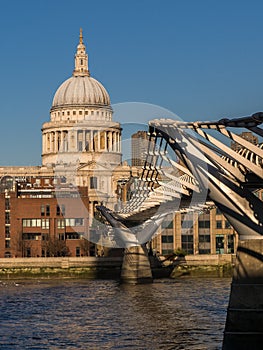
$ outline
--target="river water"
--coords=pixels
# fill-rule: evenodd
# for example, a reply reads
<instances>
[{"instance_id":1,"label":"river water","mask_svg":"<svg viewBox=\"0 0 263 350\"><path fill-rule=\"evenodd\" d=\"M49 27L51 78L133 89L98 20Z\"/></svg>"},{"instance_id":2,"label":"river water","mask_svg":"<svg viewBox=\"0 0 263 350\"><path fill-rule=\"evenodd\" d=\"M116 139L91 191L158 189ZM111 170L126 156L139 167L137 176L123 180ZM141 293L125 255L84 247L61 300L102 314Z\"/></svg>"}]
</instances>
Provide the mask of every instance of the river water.
<instances>
[{"instance_id":1,"label":"river water","mask_svg":"<svg viewBox=\"0 0 263 350\"><path fill-rule=\"evenodd\" d=\"M186 278L177 279L160 279L149 285L121 285L115 280L67 280L53 281L0 281L0 349L32 349L36 350L45 349L133 349L137 350L144 349L221 349L231 280L224 278Z\"/></svg>"}]
</instances>

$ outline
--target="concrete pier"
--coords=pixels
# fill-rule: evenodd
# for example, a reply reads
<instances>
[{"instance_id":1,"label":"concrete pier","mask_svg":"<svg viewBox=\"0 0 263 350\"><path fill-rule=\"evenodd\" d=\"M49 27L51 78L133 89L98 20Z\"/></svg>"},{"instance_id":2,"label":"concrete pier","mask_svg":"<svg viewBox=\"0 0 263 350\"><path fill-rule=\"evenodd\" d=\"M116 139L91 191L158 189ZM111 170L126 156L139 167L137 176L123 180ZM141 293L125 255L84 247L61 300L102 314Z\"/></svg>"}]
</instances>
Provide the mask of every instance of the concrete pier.
<instances>
[{"instance_id":1,"label":"concrete pier","mask_svg":"<svg viewBox=\"0 0 263 350\"><path fill-rule=\"evenodd\" d=\"M121 273L121 281L124 283L134 284L145 283L152 283L153 280L151 268L147 250L142 246L136 246L129 248L125 249Z\"/></svg>"},{"instance_id":2,"label":"concrete pier","mask_svg":"<svg viewBox=\"0 0 263 350\"><path fill-rule=\"evenodd\" d=\"M237 252L237 256L232 283L224 335L223 350L262 349L263 339L263 240L255 240L240 241Z\"/></svg>"}]
</instances>

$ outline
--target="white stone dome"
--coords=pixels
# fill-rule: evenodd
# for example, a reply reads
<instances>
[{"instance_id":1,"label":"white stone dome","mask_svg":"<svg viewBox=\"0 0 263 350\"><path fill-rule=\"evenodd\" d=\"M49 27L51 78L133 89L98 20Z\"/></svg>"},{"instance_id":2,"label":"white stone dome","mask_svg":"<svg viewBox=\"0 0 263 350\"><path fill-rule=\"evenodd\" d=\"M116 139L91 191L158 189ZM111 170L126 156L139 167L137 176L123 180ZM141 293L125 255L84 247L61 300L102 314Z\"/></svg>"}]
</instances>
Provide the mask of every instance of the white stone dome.
<instances>
[{"instance_id":1,"label":"white stone dome","mask_svg":"<svg viewBox=\"0 0 263 350\"><path fill-rule=\"evenodd\" d=\"M108 93L102 84L98 81L90 76L90 73L88 67L88 56L86 52L86 48L83 42L82 31L81 29L80 34L79 43L77 47L77 51L75 55L75 68L73 72L73 76L63 82L57 90L54 96L51 110L55 111L56 110L73 107L74 108L78 107L82 108L89 107L95 107L111 109L110 104L110 98Z\"/></svg>"},{"instance_id":2,"label":"white stone dome","mask_svg":"<svg viewBox=\"0 0 263 350\"><path fill-rule=\"evenodd\" d=\"M110 98L108 93L104 87L100 82L93 78L88 75L80 76L82 75L76 75L78 76L73 76L63 82L57 90L54 96L52 105L52 109L57 108L63 107L78 106L93 106L110 107Z\"/></svg>"}]
</instances>

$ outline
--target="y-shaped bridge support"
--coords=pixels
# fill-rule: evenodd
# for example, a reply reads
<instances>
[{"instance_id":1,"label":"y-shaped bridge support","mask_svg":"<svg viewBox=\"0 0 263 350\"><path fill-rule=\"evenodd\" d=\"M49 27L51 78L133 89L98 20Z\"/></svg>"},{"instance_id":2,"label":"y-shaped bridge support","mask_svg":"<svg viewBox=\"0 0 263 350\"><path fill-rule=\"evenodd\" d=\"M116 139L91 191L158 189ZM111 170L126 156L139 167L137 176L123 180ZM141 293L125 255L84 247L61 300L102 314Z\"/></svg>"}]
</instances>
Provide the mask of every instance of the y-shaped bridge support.
<instances>
[{"instance_id":1,"label":"y-shaped bridge support","mask_svg":"<svg viewBox=\"0 0 263 350\"><path fill-rule=\"evenodd\" d=\"M263 130L259 127L263 121L263 113L258 113L248 117L230 120L226 119L215 122L207 122L185 123L168 120L155 120L150 123L151 133L163 138L167 141L180 160L192 174L201 188L208 188L208 197L215 203L237 232L239 236L239 244L235 269L231 288L231 292L224 335L223 350L242 349L261 349L263 342L263 202L254 193L263 188L263 152L262 145L255 145L242 138L231 131L231 127L242 127L254 132L259 136L263 137ZM209 133L211 131L220 134L239 144L240 152L235 151Z\"/></svg>"},{"instance_id":2,"label":"y-shaped bridge support","mask_svg":"<svg viewBox=\"0 0 263 350\"><path fill-rule=\"evenodd\" d=\"M129 228L115 218L110 210L103 206L98 206L97 208L106 220L110 223L114 230L114 235L117 246L125 248L121 273L121 281L125 283L135 284L140 283L152 283L153 279L151 266L147 250L144 244L146 242L151 238L158 228L164 217L162 214L158 215L154 220L150 220L146 225L140 227L140 231L138 234L134 234Z\"/></svg>"},{"instance_id":3,"label":"y-shaped bridge support","mask_svg":"<svg viewBox=\"0 0 263 350\"><path fill-rule=\"evenodd\" d=\"M136 245L138 246L133 246L125 249L121 273L121 281L125 283L133 284L146 283L152 283L153 279L150 263L148 256L148 253L144 246L140 245Z\"/></svg>"}]
</instances>

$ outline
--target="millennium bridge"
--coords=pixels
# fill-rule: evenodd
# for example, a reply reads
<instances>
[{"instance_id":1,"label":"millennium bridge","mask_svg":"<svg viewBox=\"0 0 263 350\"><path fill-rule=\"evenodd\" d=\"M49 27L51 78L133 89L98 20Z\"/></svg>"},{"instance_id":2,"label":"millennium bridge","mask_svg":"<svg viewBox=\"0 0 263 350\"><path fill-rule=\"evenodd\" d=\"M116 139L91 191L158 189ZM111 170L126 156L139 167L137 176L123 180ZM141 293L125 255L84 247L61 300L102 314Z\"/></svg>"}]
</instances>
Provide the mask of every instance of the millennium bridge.
<instances>
[{"instance_id":1,"label":"millennium bridge","mask_svg":"<svg viewBox=\"0 0 263 350\"><path fill-rule=\"evenodd\" d=\"M255 145L238 135L241 130L247 130L261 138L263 134L263 113L259 112L247 117L232 119L222 119L213 122L209 121L185 122L168 119L157 119L149 121L148 146L144 167L132 197L120 210L113 212L103 206L97 207L112 227L115 243L125 248L121 279L126 282L152 282L152 274L145 244L152 238L162 221L168 213L192 211L205 208L209 200L214 202L239 235L239 243L231 290L224 335L223 349L261 349L263 335L263 201L258 198L257 191L263 188L263 144ZM238 152L229 147L232 141L239 145Z\"/></svg>"}]
</instances>

